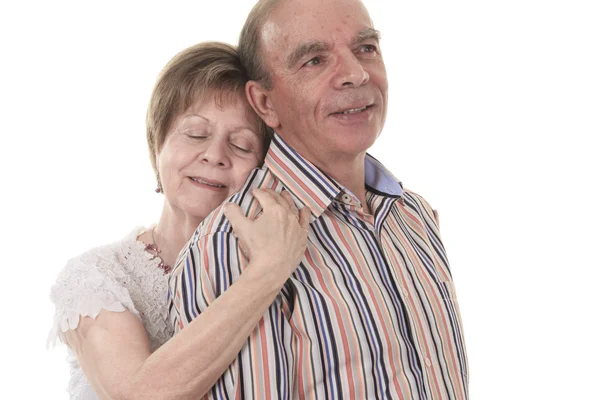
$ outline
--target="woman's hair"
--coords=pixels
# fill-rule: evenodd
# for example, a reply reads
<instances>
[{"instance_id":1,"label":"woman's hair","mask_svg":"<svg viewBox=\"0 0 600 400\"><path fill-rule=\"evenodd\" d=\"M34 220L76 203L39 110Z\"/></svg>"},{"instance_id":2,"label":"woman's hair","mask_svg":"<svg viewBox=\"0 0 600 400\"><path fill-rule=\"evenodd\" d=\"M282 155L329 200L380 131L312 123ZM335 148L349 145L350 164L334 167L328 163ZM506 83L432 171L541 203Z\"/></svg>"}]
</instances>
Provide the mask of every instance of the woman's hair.
<instances>
[{"instance_id":1,"label":"woman's hair","mask_svg":"<svg viewBox=\"0 0 600 400\"><path fill-rule=\"evenodd\" d=\"M174 119L182 113L196 101L207 96L214 96L214 101L220 106L232 101L245 101L245 85L248 80L247 74L240 61L236 48L228 44L216 42L205 42L187 48L172 58L159 75L152 94L146 117L147 139L151 162L153 169L157 174L156 156L161 150ZM259 136L263 142L263 156L265 155L272 137L272 131L256 114L248 103L247 110L249 119L256 122Z\"/></svg>"}]
</instances>

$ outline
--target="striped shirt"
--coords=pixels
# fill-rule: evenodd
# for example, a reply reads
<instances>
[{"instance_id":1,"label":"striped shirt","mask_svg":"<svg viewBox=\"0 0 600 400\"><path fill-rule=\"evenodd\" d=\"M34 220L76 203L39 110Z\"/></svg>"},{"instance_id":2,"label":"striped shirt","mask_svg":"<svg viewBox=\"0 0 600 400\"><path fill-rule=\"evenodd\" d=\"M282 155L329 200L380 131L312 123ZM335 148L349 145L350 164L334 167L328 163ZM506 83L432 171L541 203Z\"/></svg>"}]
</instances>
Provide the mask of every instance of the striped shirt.
<instances>
[{"instance_id":1,"label":"striped shirt","mask_svg":"<svg viewBox=\"0 0 600 400\"><path fill-rule=\"evenodd\" d=\"M252 219L260 213L260 206L250 193L253 188L271 188L278 192L285 188L299 207L306 206L311 210L309 241L303 260L252 333L236 359L206 396L212 399L468 399L468 369L460 317L448 263L439 232L436 213L422 197L407 190L376 160L367 155L365 162L367 201L372 214L364 212L358 199L349 191L290 148L279 136L275 135L262 168L253 171L240 191L231 198ZM169 282L169 313L176 330L182 329L204 310L235 281L247 264L236 238L220 207L205 219L181 254Z\"/></svg>"}]
</instances>

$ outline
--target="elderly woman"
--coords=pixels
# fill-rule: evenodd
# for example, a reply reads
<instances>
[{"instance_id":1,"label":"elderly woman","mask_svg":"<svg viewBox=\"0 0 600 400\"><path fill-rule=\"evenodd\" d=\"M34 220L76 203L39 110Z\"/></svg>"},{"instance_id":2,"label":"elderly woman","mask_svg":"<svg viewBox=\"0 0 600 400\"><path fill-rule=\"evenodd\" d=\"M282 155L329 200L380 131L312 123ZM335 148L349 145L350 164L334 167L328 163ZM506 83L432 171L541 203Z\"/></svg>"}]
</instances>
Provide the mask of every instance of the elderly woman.
<instances>
[{"instance_id":1,"label":"elderly woman","mask_svg":"<svg viewBox=\"0 0 600 400\"><path fill-rule=\"evenodd\" d=\"M269 191L258 191L253 194L264 209L263 215L250 224L233 209L229 213L244 252L250 257L248 266L237 281L188 327L171 340L172 329L167 320L167 278L179 251L207 215L241 186L250 172L262 163L269 141L269 131L248 105L244 95L246 77L234 48L226 44L203 43L184 50L169 62L159 77L152 96L147 116L147 136L152 164L157 176L158 192L164 193L164 207L158 223L148 229L138 228L118 242L91 250L69 261L50 292L56 310L51 340L59 339L69 346L71 377L68 390L73 399L167 399L198 398L205 394L235 358L251 332L299 262L306 245L308 210L297 210L288 194L279 195ZM289 250L281 259L274 258L267 249L280 246Z\"/></svg>"}]
</instances>

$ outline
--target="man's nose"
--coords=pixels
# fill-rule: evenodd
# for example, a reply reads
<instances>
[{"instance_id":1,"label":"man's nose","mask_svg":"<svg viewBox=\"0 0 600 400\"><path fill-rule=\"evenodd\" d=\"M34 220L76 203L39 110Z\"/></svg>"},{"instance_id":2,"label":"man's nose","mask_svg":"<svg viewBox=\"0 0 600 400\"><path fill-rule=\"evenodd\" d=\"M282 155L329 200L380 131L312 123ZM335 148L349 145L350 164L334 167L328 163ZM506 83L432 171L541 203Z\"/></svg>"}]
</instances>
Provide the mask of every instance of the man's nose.
<instances>
[{"instance_id":1,"label":"man's nose","mask_svg":"<svg viewBox=\"0 0 600 400\"><path fill-rule=\"evenodd\" d=\"M369 74L365 69L363 65L353 52L347 51L340 55L338 59L335 81L335 87L341 89L349 87L358 87L368 82L370 77Z\"/></svg>"}]
</instances>

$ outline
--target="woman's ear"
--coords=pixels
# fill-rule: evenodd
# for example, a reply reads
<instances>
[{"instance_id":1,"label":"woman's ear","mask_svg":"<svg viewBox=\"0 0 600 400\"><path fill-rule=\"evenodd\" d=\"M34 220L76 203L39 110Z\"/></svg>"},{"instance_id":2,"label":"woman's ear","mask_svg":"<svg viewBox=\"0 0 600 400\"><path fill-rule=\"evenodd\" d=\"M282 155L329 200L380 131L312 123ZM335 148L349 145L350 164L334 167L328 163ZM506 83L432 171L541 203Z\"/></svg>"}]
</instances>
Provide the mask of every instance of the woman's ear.
<instances>
[{"instance_id":1,"label":"woman's ear","mask_svg":"<svg viewBox=\"0 0 600 400\"><path fill-rule=\"evenodd\" d=\"M261 84L255 81L249 81L246 83L245 90L246 96L250 104L255 111L264 121L269 127L275 130L280 126L278 115L272 106L268 93L261 85Z\"/></svg>"}]
</instances>

